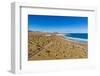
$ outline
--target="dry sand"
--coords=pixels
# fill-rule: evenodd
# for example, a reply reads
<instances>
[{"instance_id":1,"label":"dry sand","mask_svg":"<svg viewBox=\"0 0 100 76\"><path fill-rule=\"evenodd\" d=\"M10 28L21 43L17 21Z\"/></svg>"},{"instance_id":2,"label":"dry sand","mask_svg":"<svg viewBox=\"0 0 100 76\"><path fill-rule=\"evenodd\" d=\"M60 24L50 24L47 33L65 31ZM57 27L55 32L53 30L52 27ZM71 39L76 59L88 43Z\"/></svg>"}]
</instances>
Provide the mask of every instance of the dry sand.
<instances>
[{"instance_id":1,"label":"dry sand","mask_svg":"<svg viewBox=\"0 0 100 76\"><path fill-rule=\"evenodd\" d=\"M46 36L44 35L48 33L33 32L29 32L28 47L28 60L48 60L63 59L77 59L84 58L88 58L88 44L86 43L82 43L74 41L70 40L72 41L64 39L63 36L58 36L54 34L51 34L51 36Z\"/></svg>"}]
</instances>

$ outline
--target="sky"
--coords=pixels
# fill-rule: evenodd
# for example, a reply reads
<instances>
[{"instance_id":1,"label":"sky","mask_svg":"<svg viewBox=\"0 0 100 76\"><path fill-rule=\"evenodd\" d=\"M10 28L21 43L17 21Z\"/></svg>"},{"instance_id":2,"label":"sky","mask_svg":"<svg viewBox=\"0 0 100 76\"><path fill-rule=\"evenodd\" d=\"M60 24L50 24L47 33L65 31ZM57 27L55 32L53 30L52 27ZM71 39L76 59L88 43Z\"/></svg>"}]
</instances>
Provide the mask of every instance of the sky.
<instances>
[{"instance_id":1,"label":"sky","mask_svg":"<svg viewBox=\"0 0 100 76\"><path fill-rule=\"evenodd\" d=\"M52 32L67 33L87 33L88 31L88 17L84 17L72 16L52 16L48 15L50 16L44 15L28 15L28 31L35 31L48 32Z\"/></svg>"}]
</instances>

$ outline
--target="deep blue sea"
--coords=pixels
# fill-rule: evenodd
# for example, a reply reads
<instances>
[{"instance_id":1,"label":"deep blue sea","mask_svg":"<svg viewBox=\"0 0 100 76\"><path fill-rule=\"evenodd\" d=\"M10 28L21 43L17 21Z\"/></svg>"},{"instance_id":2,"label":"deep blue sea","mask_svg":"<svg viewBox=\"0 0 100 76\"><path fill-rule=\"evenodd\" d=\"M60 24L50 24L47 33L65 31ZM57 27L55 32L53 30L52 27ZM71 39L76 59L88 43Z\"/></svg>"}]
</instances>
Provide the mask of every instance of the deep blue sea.
<instances>
[{"instance_id":1,"label":"deep blue sea","mask_svg":"<svg viewBox=\"0 0 100 76\"><path fill-rule=\"evenodd\" d=\"M65 37L66 38L72 40L80 41L83 42L87 42L88 40L88 33L68 33L70 34L66 34Z\"/></svg>"},{"instance_id":2,"label":"deep blue sea","mask_svg":"<svg viewBox=\"0 0 100 76\"><path fill-rule=\"evenodd\" d=\"M88 34L86 33L69 33L71 34L66 34L66 36L75 38L88 39Z\"/></svg>"}]
</instances>

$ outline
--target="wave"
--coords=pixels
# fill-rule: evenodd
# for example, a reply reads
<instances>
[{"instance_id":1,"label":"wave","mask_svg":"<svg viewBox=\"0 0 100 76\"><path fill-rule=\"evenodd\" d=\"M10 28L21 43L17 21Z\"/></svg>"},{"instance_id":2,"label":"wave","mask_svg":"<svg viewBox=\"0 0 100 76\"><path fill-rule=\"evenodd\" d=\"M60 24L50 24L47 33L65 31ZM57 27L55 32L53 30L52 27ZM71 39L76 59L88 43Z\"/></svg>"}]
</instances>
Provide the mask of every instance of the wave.
<instances>
[{"instance_id":1,"label":"wave","mask_svg":"<svg viewBox=\"0 0 100 76\"><path fill-rule=\"evenodd\" d=\"M84 42L88 42L88 37L86 37L88 34L80 34L78 35L77 33L77 37L74 33L73 37L71 33L71 35L69 34L68 34L64 36L65 39L74 40L75 41ZM86 36L82 36L85 35L86 35Z\"/></svg>"},{"instance_id":2,"label":"wave","mask_svg":"<svg viewBox=\"0 0 100 76\"><path fill-rule=\"evenodd\" d=\"M83 42L88 42L88 39L84 39L78 38L68 37L64 37L67 39L78 41Z\"/></svg>"}]
</instances>

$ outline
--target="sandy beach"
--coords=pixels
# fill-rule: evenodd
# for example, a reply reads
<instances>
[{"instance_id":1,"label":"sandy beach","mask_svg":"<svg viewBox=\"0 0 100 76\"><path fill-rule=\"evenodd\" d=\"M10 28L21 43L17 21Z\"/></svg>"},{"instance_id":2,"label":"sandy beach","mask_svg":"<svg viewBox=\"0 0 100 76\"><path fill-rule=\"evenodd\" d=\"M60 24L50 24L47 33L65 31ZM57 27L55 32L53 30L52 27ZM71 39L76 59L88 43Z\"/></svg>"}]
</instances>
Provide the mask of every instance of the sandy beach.
<instances>
[{"instance_id":1,"label":"sandy beach","mask_svg":"<svg viewBox=\"0 0 100 76\"><path fill-rule=\"evenodd\" d=\"M28 60L48 60L63 59L75 59L88 58L88 44L86 43L82 43L80 42L67 39L66 39L60 34L57 35L56 33L52 33L40 32L28 32Z\"/></svg>"}]
</instances>

